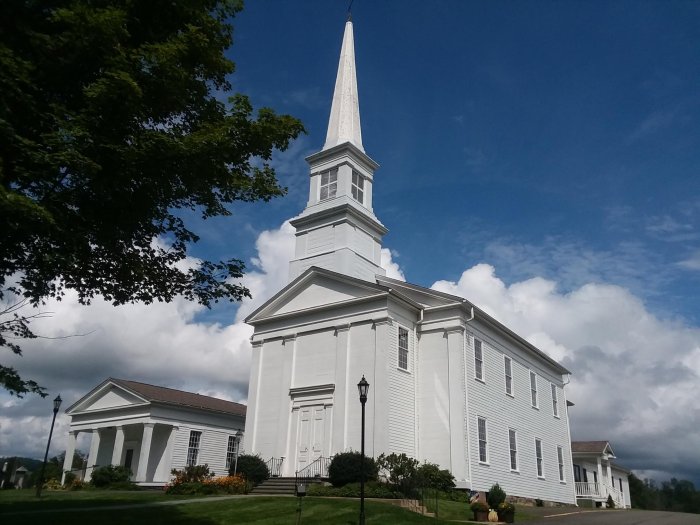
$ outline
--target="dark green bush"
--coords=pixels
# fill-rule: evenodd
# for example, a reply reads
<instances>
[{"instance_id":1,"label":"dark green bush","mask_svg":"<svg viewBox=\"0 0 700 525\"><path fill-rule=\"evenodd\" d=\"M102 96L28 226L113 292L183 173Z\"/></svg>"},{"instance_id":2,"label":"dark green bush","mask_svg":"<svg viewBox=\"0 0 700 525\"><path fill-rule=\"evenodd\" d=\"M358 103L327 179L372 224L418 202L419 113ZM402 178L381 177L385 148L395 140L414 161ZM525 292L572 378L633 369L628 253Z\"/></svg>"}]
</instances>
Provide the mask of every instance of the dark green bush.
<instances>
[{"instance_id":1,"label":"dark green bush","mask_svg":"<svg viewBox=\"0 0 700 525\"><path fill-rule=\"evenodd\" d=\"M361 479L360 474L362 465L361 458L361 453L351 451L338 454L334 456L329 466L329 478L334 487L339 487L350 483L359 482ZM378 468L376 463L373 458L365 456L364 461L364 475L365 481L372 481L377 480L378 472Z\"/></svg>"},{"instance_id":2,"label":"dark green bush","mask_svg":"<svg viewBox=\"0 0 700 525\"><path fill-rule=\"evenodd\" d=\"M70 486L77 478L76 474L72 472L66 472L64 480L64 485L66 486Z\"/></svg>"},{"instance_id":3,"label":"dark green bush","mask_svg":"<svg viewBox=\"0 0 700 525\"><path fill-rule=\"evenodd\" d=\"M116 484L124 485L125 484L130 484L129 479L132 473L130 469L124 466L117 466L109 465L97 468L93 471L90 483L95 487L102 488L111 488Z\"/></svg>"},{"instance_id":4,"label":"dark green bush","mask_svg":"<svg viewBox=\"0 0 700 525\"><path fill-rule=\"evenodd\" d=\"M426 462L421 465L418 468L416 473L418 486L425 487L435 488L441 491L449 492L454 486L455 488L454 477L448 469L440 469L438 465L436 464Z\"/></svg>"},{"instance_id":5,"label":"dark green bush","mask_svg":"<svg viewBox=\"0 0 700 525\"><path fill-rule=\"evenodd\" d=\"M237 473L245 477L249 481L257 485L270 477L270 472L264 460L258 455L242 454L244 455L239 455L237 463ZM229 474L233 476L235 465L230 468Z\"/></svg>"},{"instance_id":6,"label":"dark green bush","mask_svg":"<svg viewBox=\"0 0 700 525\"><path fill-rule=\"evenodd\" d=\"M607 508L615 508L615 503L611 495L608 495L608 497L606 503Z\"/></svg>"},{"instance_id":7,"label":"dark green bush","mask_svg":"<svg viewBox=\"0 0 700 525\"><path fill-rule=\"evenodd\" d=\"M487 501L490 509L497 509L500 504L506 500L506 494L497 482L490 489L487 494Z\"/></svg>"},{"instance_id":8,"label":"dark green bush","mask_svg":"<svg viewBox=\"0 0 700 525\"><path fill-rule=\"evenodd\" d=\"M207 484L200 482L184 482L176 485L169 486L167 490L167 494L182 495L205 495L216 494L220 492L215 485Z\"/></svg>"}]
</instances>

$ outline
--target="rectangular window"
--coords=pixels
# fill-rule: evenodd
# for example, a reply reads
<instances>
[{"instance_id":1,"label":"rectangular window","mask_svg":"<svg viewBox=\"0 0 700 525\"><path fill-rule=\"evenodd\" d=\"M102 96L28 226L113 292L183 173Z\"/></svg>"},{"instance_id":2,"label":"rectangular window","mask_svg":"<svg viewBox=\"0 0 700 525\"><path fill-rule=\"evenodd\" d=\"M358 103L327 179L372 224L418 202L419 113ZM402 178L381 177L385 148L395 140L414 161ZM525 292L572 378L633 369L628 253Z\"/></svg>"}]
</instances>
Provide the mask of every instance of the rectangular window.
<instances>
[{"instance_id":1,"label":"rectangular window","mask_svg":"<svg viewBox=\"0 0 700 525\"><path fill-rule=\"evenodd\" d=\"M398 367L404 370L408 370L408 330L403 328L399 327L398 340Z\"/></svg>"},{"instance_id":2,"label":"rectangular window","mask_svg":"<svg viewBox=\"0 0 700 525\"><path fill-rule=\"evenodd\" d=\"M593 477L593 481L594 483L598 483L597 473L596 471L592 471Z\"/></svg>"},{"instance_id":3,"label":"rectangular window","mask_svg":"<svg viewBox=\"0 0 700 525\"><path fill-rule=\"evenodd\" d=\"M538 406L537 378L536 374L530 370L531 399L531 403L533 407L537 408Z\"/></svg>"},{"instance_id":4,"label":"rectangular window","mask_svg":"<svg viewBox=\"0 0 700 525\"><path fill-rule=\"evenodd\" d=\"M583 482L588 483L588 480L587 471L584 467L583 470Z\"/></svg>"},{"instance_id":5,"label":"rectangular window","mask_svg":"<svg viewBox=\"0 0 700 525\"><path fill-rule=\"evenodd\" d=\"M487 444L487 434L486 419L478 416L478 430L479 452L479 461L482 463L488 463Z\"/></svg>"},{"instance_id":6,"label":"rectangular window","mask_svg":"<svg viewBox=\"0 0 700 525\"><path fill-rule=\"evenodd\" d=\"M190 433L187 456L187 466L193 466L197 465L198 454L201 436L202 432L198 431L191 431Z\"/></svg>"},{"instance_id":7,"label":"rectangular window","mask_svg":"<svg viewBox=\"0 0 700 525\"><path fill-rule=\"evenodd\" d=\"M513 395L513 389L512 380L513 382L512 373L512 361L510 357L504 356L504 361L505 383L505 392L509 395Z\"/></svg>"},{"instance_id":8,"label":"rectangular window","mask_svg":"<svg viewBox=\"0 0 700 525\"><path fill-rule=\"evenodd\" d=\"M328 170L321 173L320 196L320 200L323 200L335 197L337 193L337 178L338 168L333 168L335 169Z\"/></svg>"},{"instance_id":9,"label":"rectangular window","mask_svg":"<svg viewBox=\"0 0 700 525\"><path fill-rule=\"evenodd\" d=\"M352 197L363 205L364 185L364 179L358 172L352 171Z\"/></svg>"},{"instance_id":10,"label":"rectangular window","mask_svg":"<svg viewBox=\"0 0 700 525\"><path fill-rule=\"evenodd\" d=\"M581 467L578 465L574 464L573 466L574 472L574 481L577 482L581 482L582 478L581 477Z\"/></svg>"},{"instance_id":11,"label":"rectangular window","mask_svg":"<svg viewBox=\"0 0 700 525\"><path fill-rule=\"evenodd\" d=\"M228 436L228 442L226 458L226 469L229 470L233 467L235 462L235 458L237 453L239 441L235 436Z\"/></svg>"},{"instance_id":12,"label":"rectangular window","mask_svg":"<svg viewBox=\"0 0 700 525\"><path fill-rule=\"evenodd\" d=\"M558 408L558 404L557 389L556 385L553 382L551 385L552 400L553 414L555 417L559 417Z\"/></svg>"},{"instance_id":13,"label":"rectangular window","mask_svg":"<svg viewBox=\"0 0 700 525\"><path fill-rule=\"evenodd\" d=\"M559 479L561 482L565 482L564 469L563 450L561 446L557 446L558 470L559 468Z\"/></svg>"},{"instance_id":14,"label":"rectangular window","mask_svg":"<svg viewBox=\"0 0 700 525\"><path fill-rule=\"evenodd\" d=\"M483 356L482 343L479 339L474 339L474 348L475 370L475 378L483 381Z\"/></svg>"},{"instance_id":15,"label":"rectangular window","mask_svg":"<svg viewBox=\"0 0 700 525\"><path fill-rule=\"evenodd\" d=\"M536 438L535 440L536 458L537 475L540 479L544 477L543 465L542 448L542 444L541 440Z\"/></svg>"},{"instance_id":16,"label":"rectangular window","mask_svg":"<svg viewBox=\"0 0 700 525\"><path fill-rule=\"evenodd\" d=\"M510 466L511 470L516 471L518 470L517 447L516 431L512 429L509 429L509 436L510 458Z\"/></svg>"},{"instance_id":17,"label":"rectangular window","mask_svg":"<svg viewBox=\"0 0 700 525\"><path fill-rule=\"evenodd\" d=\"M619 488L622 493L623 491L622 478L618 478L619 480Z\"/></svg>"}]
</instances>

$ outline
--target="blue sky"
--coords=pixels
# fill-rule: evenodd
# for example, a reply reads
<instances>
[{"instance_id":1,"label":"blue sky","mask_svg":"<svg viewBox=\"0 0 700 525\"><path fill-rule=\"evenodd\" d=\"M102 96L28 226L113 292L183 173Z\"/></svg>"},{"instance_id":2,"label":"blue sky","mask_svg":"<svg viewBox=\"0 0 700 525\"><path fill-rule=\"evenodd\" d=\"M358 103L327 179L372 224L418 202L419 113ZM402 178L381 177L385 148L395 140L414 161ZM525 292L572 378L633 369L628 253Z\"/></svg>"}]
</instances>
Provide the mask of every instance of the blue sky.
<instances>
[{"instance_id":1,"label":"blue sky","mask_svg":"<svg viewBox=\"0 0 700 525\"><path fill-rule=\"evenodd\" d=\"M691 478L700 487L700 409L694 396L700 381L700 59L700 2L457 1L354 0L353 15L363 141L366 152L381 165L374 178L374 211L390 231L383 241L408 281L465 296L573 371L566 395L576 403L570 415L573 439L610 439L620 461L642 476ZM285 284L293 232L283 222L303 211L308 195L308 167L303 158L323 146L348 2L339 0L251 1L234 21L235 40L229 54L238 67L231 79L235 91L248 94L255 104L300 117L308 131L273 163L289 194L270 203L235 204L232 217L194 223L201 240L191 253L215 260L236 257L249 261L247 282L256 298L239 306L222 304L210 312L179 300L171 304L111 306L98 300L90 307L80 306L70 292L61 302L50 301L46 308L55 313L34 328L52 338L26 342L24 356L2 361L49 388L51 398L18 400L0 392L0 453L41 457L50 420L50 399L60 392L67 407L109 375L246 402L252 330L241 319ZM52 454L65 447L68 417L58 417ZM62 339L78 332L86 337Z\"/></svg>"},{"instance_id":2,"label":"blue sky","mask_svg":"<svg viewBox=\"0 0 700 525\"><path fill-rule=\"evenodd\" d=\"M616 283L633 290L661 316L700 322L700 300L696 291L700 274L700 114L699 5L695 2L372 2L357 0L353 7L363 138L366 150L382 166L376 175L375 211L390 231L383 244L399 253L398 260L411 282L428 285L439 278L457 278L465 266L485 261L495 265L506 283L536 275L555 278L563 291L590 281ZM254 102L300 117L309 131L279 162L279 177L289 188L289 196L272 204L238 207L223 236L216 222L203 228L204 240L195 252L210 256L251 254L257 234L302 211L307 195L305 155L319 150L324 140L346 7L345 1L250 2L235 21L235 41L229 55L237 64L233 88L250 95Z\"/></svg>"}]
</instances>

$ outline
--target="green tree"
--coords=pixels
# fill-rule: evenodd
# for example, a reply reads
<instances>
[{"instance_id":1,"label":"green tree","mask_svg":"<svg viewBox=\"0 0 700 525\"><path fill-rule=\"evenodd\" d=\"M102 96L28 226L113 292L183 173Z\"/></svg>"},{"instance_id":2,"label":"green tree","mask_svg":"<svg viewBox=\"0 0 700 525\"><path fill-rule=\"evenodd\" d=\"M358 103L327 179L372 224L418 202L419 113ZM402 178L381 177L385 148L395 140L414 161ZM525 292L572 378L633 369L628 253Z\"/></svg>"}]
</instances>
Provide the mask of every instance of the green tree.
<instances>
[{"instance_id":1,"label":"green tree","mask_svg":"<svg viewBox=\"0 0 700 525\"><path fill-rule=\"evenodd\" d=\"M5 0L0 3L0 261L0 300L9 307L0 318L0 345L19 355L22 349L7 338L32 336L28 318L15 306L25 300L36 306L48 297L61 297L67 288L75 291L85 305L98 294L115 305L136 302L170 301L179 295L207 306L220 300L237 301L250 293L235 281L245 270L241 260L204 261L192 268L182 264L192 243L199 240L182 211L195 211L203 218L231 215L230 204L236 201L265 201L285 193L269 163L273 150L284 150L304 129L298 120L263 107L255 112L249 98L236 93L223 103L219 95L231 92L229 77L235 66L223 53L232 45L232 19L242 7L242 0ZM36 382L22 379L11 367L0 367L0 383L13 394L46 393Z\"/></svg>"}]
</instances>

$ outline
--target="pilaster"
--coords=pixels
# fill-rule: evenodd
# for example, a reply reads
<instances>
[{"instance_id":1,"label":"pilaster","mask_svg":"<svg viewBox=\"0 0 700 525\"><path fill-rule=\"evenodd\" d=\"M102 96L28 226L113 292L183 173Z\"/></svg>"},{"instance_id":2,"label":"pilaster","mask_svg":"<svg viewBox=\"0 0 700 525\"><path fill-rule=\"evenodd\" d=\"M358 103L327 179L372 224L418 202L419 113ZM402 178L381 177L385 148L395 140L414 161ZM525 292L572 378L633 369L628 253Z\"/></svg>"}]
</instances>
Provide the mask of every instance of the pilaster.
<instances>
[{"instance_id":1,"label":"pilaster","mask_svg":"<svg viewBox=\"0 0 700 525\"><path fill-rule=\"evenodd\" d=\"M90 482L94 468L99 465L96 464L98 456L101 438L100 433L100 429L96 428L91 430L91 442L90 449L88 457L88 467L86 470L85 480Z\"/></svg>"}]
</instances>

